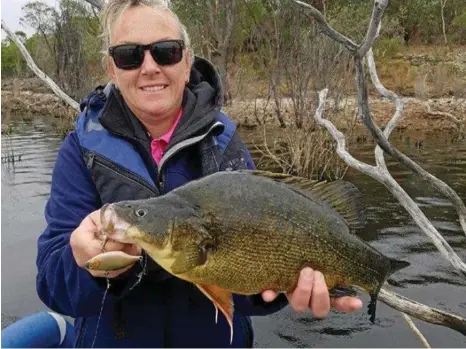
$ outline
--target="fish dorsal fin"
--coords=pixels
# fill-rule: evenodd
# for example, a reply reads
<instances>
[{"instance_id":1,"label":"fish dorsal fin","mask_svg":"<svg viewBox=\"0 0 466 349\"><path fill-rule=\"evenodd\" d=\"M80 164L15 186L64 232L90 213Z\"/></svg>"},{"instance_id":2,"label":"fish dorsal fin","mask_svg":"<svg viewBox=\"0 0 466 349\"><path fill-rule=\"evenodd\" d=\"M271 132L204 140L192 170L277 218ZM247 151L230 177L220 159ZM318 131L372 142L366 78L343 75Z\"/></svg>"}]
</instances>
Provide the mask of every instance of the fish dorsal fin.
<instances>
[{"instance_id":1,"label":"fish dorsal fin","mask_svg":"<svg viewBox=\"0 0 466 349\"><path fill-rule=\"evenodd\" d=\"M207 298L211 300L215 307L216 312L215 319L217 324L218 312L218 308L223 313L230 327L230 344L232 343L233 335L233 323L234 307L232 295L229 291L214 285L207 285L195 284L200 290Z\"/></svg>"},{"instance_id":2,"label":"fish dorsal fin","mask_svg":"<svg viewBox=\"0 0 466 349\"><path fill-rule=\"evenodd\" d=\"M269 171L251 170L242 170L241 172L253 175L265 177L284 184L297 193L312 200L318 199L324 202L338 212L352 229L358 229L363 227L364 223L364 212L362 195L358 188L349 182L343 180L339 180L332 182L322 182L288 174L278 173L274 173Z\"/></svg>"}]
</instances>

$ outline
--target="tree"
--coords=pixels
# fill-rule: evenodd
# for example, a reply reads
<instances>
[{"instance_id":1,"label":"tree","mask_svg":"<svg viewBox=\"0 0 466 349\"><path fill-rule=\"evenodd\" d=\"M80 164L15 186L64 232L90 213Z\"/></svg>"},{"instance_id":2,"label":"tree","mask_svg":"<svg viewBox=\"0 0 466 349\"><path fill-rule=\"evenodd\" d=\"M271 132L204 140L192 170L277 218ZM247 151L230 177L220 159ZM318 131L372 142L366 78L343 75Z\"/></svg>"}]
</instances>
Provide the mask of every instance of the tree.
<instances>
[{"instance_id":1,"label":"tree","mask_svg":"<svg viewBox=\"0 0 466 349\"><path fill-rule=\"evenodd\" d=\"M410 214L420 228L431 240L443 256L459 275L466 278L466 264L455 252L411 198L389 173L384 156L384 152L412 171L451 201L457 212L462 230L466 235L466 206L456 192L445 183L426 171L419 165L392 145L388 139L402 113L403 102L397 95L383 86L378 77L372 51L372 47L380 33L382 16L388 4L388 0L374 0L373 11L364 40L357 44L331 27L320 12L310 5L297 0L291 0L309 10L310 15L314 17L322 30L326 35L346 48L353 57L356 70L356 82L358 94L358 102L359 116L373 137L377 145L375 150L376 166L366 164L352 157L346 149L346 140L344 135L328 120L323 119L324 106L328 89L321 90L319 94L319 105L314 116L316 121L327 129L337 144L337 153L349 166L375 179L384 185ZM419 319L449 327L466 335L466 319L456 316L448 320L442 316L438 317L438 311L411 301L388 290L384 286L381 291L380 300L394 308ZM364 63L366 58L372 81L378 92L396 104L396 110L392 118L383 131L375 124L370 110L368 98L368 88Z\"/></svg>"}]
</instances>

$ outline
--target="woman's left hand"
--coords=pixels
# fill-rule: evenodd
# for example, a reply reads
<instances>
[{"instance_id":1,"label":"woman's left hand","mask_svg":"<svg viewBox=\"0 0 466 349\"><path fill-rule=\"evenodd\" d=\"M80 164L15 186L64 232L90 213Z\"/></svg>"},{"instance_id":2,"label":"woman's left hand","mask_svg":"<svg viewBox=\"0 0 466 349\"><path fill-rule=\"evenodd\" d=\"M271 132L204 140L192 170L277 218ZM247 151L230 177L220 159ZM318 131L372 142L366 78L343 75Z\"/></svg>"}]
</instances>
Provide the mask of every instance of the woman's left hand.
<instances>
[{"instance_id":1,"label":"woman's left hand","mask_svg":"<svg viewBox=\"0 0 466 349\"><path fill-rule=\"evenodd\" d=\"M327 286L323 274L310 268L305 268L301 271L297 287L293 292L286 295L290 305L296 312L304 312L308 307L316 318L324 318L329 312L331 306L342 312L350 312L358 310L362 307L362 302L359 298L347 296L335 298L330 298ZM264 301L269 302L273 301L278 295L276 292L268 290L261 293Z\"/></svg>"}]
</instances>

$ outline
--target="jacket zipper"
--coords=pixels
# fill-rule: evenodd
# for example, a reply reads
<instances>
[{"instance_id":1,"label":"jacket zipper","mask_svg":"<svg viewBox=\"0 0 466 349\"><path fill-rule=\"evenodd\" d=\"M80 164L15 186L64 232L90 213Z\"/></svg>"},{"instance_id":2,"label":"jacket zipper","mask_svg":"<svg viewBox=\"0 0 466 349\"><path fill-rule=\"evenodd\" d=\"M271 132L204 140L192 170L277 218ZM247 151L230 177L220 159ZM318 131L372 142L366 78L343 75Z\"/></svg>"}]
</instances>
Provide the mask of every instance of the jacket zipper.
<instances>
[{"instance_id":1,"label":"jacket zipper","mask_svg":"<svg viewBox=\"0 0 466 349\"><path fill-rule=\"evenodd\" d=\"M224 124L216 122L208 131L201 135L195 137L189 138L176 144L170 149L165 153L164 153L159 165L158 170L158 176L162 176L162 171L163 167L167 162L173 156L183 149L187 147L198 143L206 137L216 128Z\"/></svg>"},{"instance_id":2,"label":"jacket zipper","mask_svg":"<svg viewBox=\"0 0 466 349\"><path fill-rule=\"evenodd\" d=\"M156 196L160 194L153 189L153 186L148 183L145 179L140 176L135 174L116 165L109 160L101 156L96 157L96 155L94 152L90 152L86 164L86 168L91 169L94 163L98 164L119 175L129 179L138 184L142 186Z\"/></svg>"},{"instance_id":3,"label":"jacket zipper","mask_svg":"<svg viewBox=\"0 0 466 349\"><path fill-rule=\"evenodd\" d=\"M180 151L185 148L200 142L212 132L216 128L224 124L217 122L211 126L209 130L203 134L199 136L193 137L180 142L175 145L164 154L158 167L157 172L156 186L158 186L160 190L160 194L163 194L165 185L162 171L163 165L167 163L168 160ZM135 181L141 184L154 193L158 195L158 193L155 193L151 186L148 186L147 181L140 177L128 171L123 171L118 169L113 163L106 159L107 164L101 164L111 170L112 170L121 175L126 176ZM122 134L118 132L110 132L115 135L134 142L139 142L139 140L134 137L130 137ZM88 169L90 164L92 168L92 164L95 160L95 154L91 152L88 162ZM103 160L105 158L99 157Z\"/></svg>"}]
</instances>

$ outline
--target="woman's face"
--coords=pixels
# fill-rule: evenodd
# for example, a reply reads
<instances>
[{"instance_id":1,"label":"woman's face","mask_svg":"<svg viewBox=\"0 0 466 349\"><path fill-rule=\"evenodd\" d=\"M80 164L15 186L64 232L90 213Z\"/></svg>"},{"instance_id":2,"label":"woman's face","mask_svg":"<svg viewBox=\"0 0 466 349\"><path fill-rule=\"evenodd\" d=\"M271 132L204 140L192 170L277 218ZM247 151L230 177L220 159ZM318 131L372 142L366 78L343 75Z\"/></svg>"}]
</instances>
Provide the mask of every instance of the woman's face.
<instances>
[{"instance_id":1,"label":"woman's face","mask_svg":"<svg viewBox=\"0 0 466 349\"><path fill-rule=\"evenodd\" d=\"M113 58L109 57L109 75L119 89L128 106L139 119L147 124L155 124L175 115L180 108L185 85L189 77L191 65L187 50L185 48L182 59L178 64L162 66L156 63L152 57L149 50L145 51L144 60L141 66L132 70L123 70L116 67ZM114 22L112 27L111 46L127 43L146 44L168 39L180 39L180 30L175 19L163 12L157 12L153 9L143 6L135 6L126 10L120 18Z\"/></svg>"}]
</instances>

